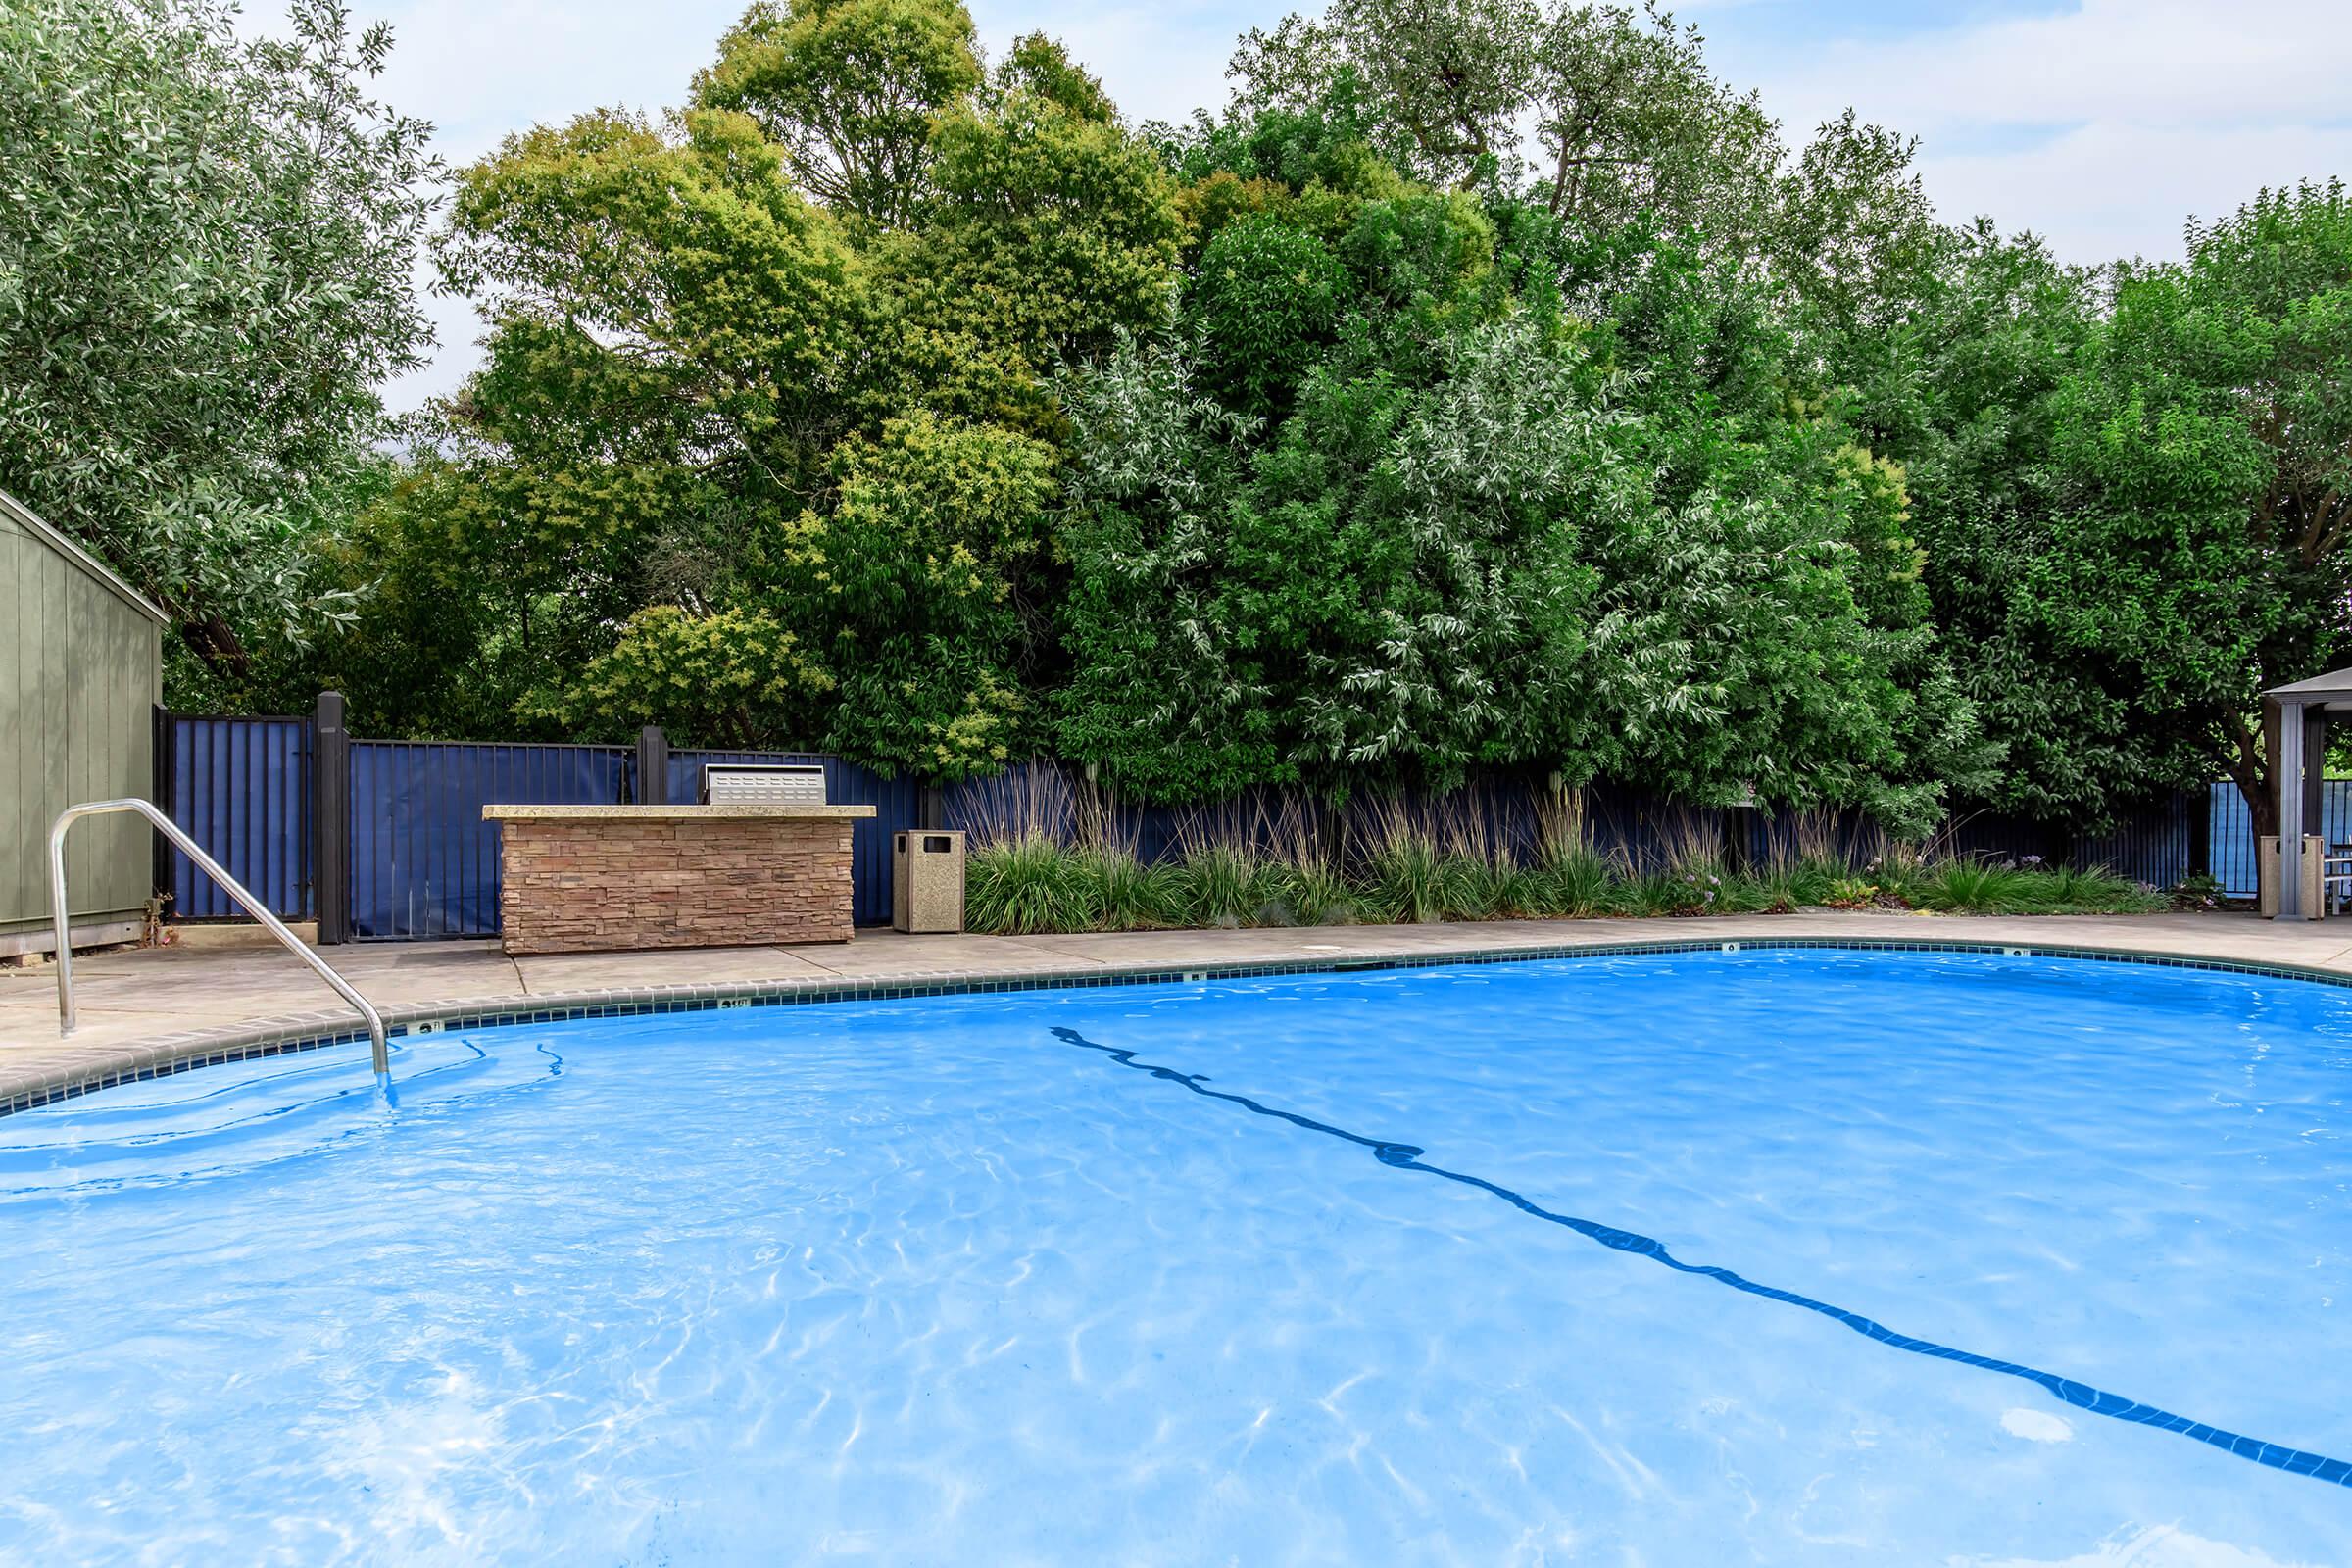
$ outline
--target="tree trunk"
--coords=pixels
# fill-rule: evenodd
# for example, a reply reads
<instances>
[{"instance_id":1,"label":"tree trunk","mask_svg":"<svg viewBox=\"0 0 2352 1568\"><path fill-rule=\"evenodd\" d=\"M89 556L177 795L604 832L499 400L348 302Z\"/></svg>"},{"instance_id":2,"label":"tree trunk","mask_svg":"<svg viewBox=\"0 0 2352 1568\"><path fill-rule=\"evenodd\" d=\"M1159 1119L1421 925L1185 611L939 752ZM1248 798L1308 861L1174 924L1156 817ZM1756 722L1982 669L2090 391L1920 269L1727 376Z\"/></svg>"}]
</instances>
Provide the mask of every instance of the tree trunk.
<instances>
[{"instance_id":1,"label":"tree trunk","mask_svg":"<svg viewBox=\"0 0 2352 1568\"><path fill-rule=\"evenodd\" d=\"M2278 834L2279 827L2278 804L2268 766L2262 769L2249 780L2244 770L2233 764L2230 770L2232 780L2237 783L2248 803L2253 834L2258 837Z\"/></svg>"},{"instance_id":2,"label":"tree trunk","mask_svg":"<svg viewBox=\"0 0 2352 1568\"><path fill-rule=\"evenodd\" d=\"M215 673L231 680L244 680L250 671L251 659L233 628L217 613L182 622L178 629L185 644Z\"/></svg>"},{"instance_id":3,"label":"tree trunk","mask_svg":"<svg viewBox=\"0 0 2352 1568\"><path fill-rule=\"evenodd\" d=\"M2277 714L2267 711L2259 729L2232 715L2225 726L2231 744L2227 771L2247 802L2253 834L2258 838L2278 833L2278 805L2275 785L2275 760L2278 747Z\"/></svg>"}]
</instances>

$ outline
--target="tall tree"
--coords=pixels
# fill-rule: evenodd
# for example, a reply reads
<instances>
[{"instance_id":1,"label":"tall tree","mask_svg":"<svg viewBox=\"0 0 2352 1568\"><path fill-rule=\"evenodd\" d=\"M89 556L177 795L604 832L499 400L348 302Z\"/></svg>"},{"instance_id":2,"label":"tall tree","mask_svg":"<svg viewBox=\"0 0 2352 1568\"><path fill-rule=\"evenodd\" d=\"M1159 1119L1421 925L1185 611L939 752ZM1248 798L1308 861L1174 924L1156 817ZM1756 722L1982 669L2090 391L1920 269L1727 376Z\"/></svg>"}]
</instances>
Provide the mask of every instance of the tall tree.
<instances>
[{"instance_id":1,"label":"tall tree","mask_svg":"<svg viewBox=\"0 0 2352 1568\"><path fill-rule=\"evenodd\" d=\"M1514 123L1531 102L1539 68L1544 15L1536 0L1336 0L1319 19L1290 15L1270 32L1253 28L1241 41L1228 72L1240 81L1237 110L1309 112L1342 84L1368 109L1366 122L1374 146L1400 171L1435 184L1470 187L1518 169Z\"/></svg>"},{"instance_id":2,"label":"tall tree","mask_svg":"<svg viewBox=\"0 0 2352 1568\"><path fill-rule=\"evenodd\" d=\"M2093 271L2060 266L2034 236L2006 238L1982 220L1945 236L1944 246L1907 277L1911 296L1879 320L1851 319L1813 339L1817 350L1856 388L1852 414L1864 440L1879 451L1900 455L1935 615L1959 680L2003 755L1998 770L1966 804L2055 823L2093 827L2112 821L2150 794L2209 777L2209 754L2176 712L2152 710L2135 662L2060 635L2042 608L2035 575L2074 522L2057 453L2058 402L2098 328L2102 289Z\"/></svg>"},{"instance_id":3,"label":"tall tree","mask_svg":"<svg viewBox=\"0 0 2352 1568\"><path fill-rule=\"evenodd\" d=\"M946 779L1004 764L1035 719L1037 685L1053 678L1052 604L1059 567L1043 546L1061 458L1048 373L1166 314L1182 230L1168 173L1056 42L1029 36L984 78L969 49L970 20L954 0L842 0L751 11L698 83L698 102L661 122L605 111L522 133L463 173L440 256L449 284L488 299L496 321L483 369L444 409L435 450L398 499L391 538L444 535L438 558L473 561L506 656L499 685L514 718L550 733L612 733L659 721L685 737L826 746L878 766ZM417 633L439 638L447 621L413 615Z\"/></svg>"},{"instance_id":4,"label":"tall tree","mask_svg":"<svg viewBox=\"0 0 2352 1568\"><path fill-rule=\"evenodd\" d=\"M1779 130L1753 94L1738 95L1711 74L1696 27L1680 27L1653 2L1641 10L1609 4L1557 6L1544 17L1536 46L1531 97L1537 109L1535 189L1551 215L1587 231L1599 232L1646 219L1673 228L1695 228L1727 240L1752 233L1762 217L1758 207L1784 155Z\"/></svg>"},{"instance_id":5,"label":"tall tree","mask_svg":"<svg viewBox=\"0 0 2352 1568\"><path fill-rule=\"evenodd\" d=\"M960 100L980 82L981 70L970 18L961 5L919 0L760 0L720 41L718 61L695 78L697 104L752 115L803 194L843 216L899 227L912 220L917 203L926 194L933 116Z\"/></svg>"},{"instance_id":6,"label":"tall tree","mask_svg":"<svg viewBox=\"0 0 2352 1568\"><path fill-rule=\"evenodd\" d=\"M17 0L0 11L0 483L94 550L172 612L189 649L220 670L241 673L256 643L302 643L351 612L351 597L319 576L318 544L340 525L373 467L383 416L373 388L416 364L431 335L412 291L412 267L437 193L427 126L368 97L364 84L383 68L392 40L380 24L355 37L334 0L294 0L285 37L238 43L229 8L213 0Z\"/></svg>"},{"instance_id":7,"label":"tall tree","mask_svg":"<svg viewBox=\"0 0 2352 1568\"><path fill-rule=\"evenodd\" d=\"M2331 668L2352 645L2352 197L2340 180L2265 192L2225 219L2189 226L2185 264L2119 270L2112 310L2053 402L2062 524L2028 575L2034 610L2062 649L2121 662L2135 677L2134 699L2156 717L2191 728L2251 802L2259 831L2275 831L2274 762L2261 738L2259 691Z\"/></svg>"}]
</instances>

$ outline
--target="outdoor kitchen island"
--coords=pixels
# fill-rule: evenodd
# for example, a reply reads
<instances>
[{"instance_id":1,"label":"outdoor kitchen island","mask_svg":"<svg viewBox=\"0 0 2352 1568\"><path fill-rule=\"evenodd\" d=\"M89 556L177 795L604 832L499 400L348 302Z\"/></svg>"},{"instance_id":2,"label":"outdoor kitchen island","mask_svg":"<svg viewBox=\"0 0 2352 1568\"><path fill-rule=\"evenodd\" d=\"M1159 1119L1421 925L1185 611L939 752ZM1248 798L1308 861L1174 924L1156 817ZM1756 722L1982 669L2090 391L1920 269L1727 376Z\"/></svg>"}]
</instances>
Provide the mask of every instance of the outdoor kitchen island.
<instances>
[{"instance_id":1,"label":"outdoor kitchen island","mask_svg":"<svg viewBox=\"0 0 2352 1568\"><path fill-rule=\"evenodd\" d=\"M876 814L871 805L792 804L595 806L496 804L483 807L483 817L500 824L502 884L500 895L503 946L512 955L849 941L853 934L853 829L856 820Z\"/></svg>"}]
</instances>

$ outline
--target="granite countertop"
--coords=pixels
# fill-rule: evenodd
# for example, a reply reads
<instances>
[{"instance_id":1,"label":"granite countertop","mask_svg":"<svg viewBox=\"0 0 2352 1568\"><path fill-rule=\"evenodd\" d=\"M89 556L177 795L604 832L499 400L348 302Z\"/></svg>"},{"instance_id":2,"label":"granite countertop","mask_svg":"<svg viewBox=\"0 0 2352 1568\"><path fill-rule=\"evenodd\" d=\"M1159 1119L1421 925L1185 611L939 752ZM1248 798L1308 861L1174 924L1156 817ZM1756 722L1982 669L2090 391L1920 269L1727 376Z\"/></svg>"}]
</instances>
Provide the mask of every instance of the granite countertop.
<instances>
[{"instance_id":1,"label":"granite countertop","mask_svg":"<svg viewBox=\"0 0 2352 1568\"><path fill-rule=\"evenodd\" d=\"M877 808L867 805L741 804L710 806L689 805L556 805L493 804L482 807L484 820L612 820L619 821L739 819L817 819L869 818L876 815Z\"/></svg>"}]
</instances>

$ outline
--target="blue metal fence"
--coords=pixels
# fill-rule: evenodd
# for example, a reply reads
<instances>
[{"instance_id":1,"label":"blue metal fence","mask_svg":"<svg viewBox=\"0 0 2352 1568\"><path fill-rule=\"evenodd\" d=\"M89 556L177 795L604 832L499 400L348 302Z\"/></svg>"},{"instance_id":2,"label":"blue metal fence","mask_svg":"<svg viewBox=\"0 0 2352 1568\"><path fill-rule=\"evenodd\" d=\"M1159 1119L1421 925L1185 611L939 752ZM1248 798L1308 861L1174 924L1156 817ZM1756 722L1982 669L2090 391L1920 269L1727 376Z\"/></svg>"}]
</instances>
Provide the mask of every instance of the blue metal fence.
<instances>
[{"instance_id":1,"label":"blue metal fence","mask_svg":"<svg viewBox=\"0 0 2352 1568\"><path fill-rule=\"evenodd\" d=\"M482 819L482 808L491 803L611 805L625 802L630 794L635 760L628 749L608 747L354 741L351 747L351 910L353 935L364 940L491 935L499 929L500 856L497 826Z\"/></svg>"},{"instance_id":2,"label":"blue metal fence","mask_svg":"<svg viewBox=\"0 0 2352 1568\"><path fill-rule=\"evenodd\" d=\"M2257 892L2257 848L2252 830L2250 814L2243 794L2233 782L2214 784L2210 793L2212 871L2232 897L2254 897ZM2321 821L2314 830L2330 846L2352 842L2352 779L2329 779L2323 784Z\"/></svg>"},{"instance_id":3,"label":"blue metal fence","mask_svg":"<svg viewBox=\"0 0 2352 1568\"><path fill-rule=\"evenodd\" d=\"M350 893L353 935L377 940L496 933L500 878L497 829L480 818L486 804L615 804L638 796L634 751L618 747L353 741L350 750ZM172 816L284 918L315 917L316 737L309 717L172 717L164 782ZM1081 811L1115 811L1114 819L1088 825L1119 835L1149 860L1178 853L1191 838L1379 832L1383 804L1358 800L1337 824L1277 791L1200 808L1110 806L1071 769L1044 760L944 791L945 825L998 832L1026 821L1067 834ZM2245 803L2232 783L2161 801L2111 833L2090 838L1980 813L1953 824L1941 841L1950 851L2103 865L2133 880L2166 887L2188 874L2204 828L2211 870L2235 897L2255 892L2255 849ZM1853 813L1801 817L1692 810L1628 791L1588 791L1586 830L1597 846L1645 862L1739 833L1756 858L1815 841L1850 854L1876 838ZM892 910L892 836L922 825L920 786L820 754L690 750L668 754L666 799L693 801L705 762L804 762L824 766L829 800L878 808L854 829L855 918L861 924L886 923ZM1532 840L1547 792L1531 779L1497 777L1463 795L1401 805L1440 812L1440 830L1481 823L1490 841L1523 850ZM226 918L236 911L216 886L172 854L173 919ZM2352 841L2352 779L2328 782L2320 830L2332 843Z\"/></svg>"},{"instance_id":4,"label":"blue metal fence","mask_svg":"<svg viewBox=\"0 0 2352 1568\"><path fill-rule=\"evenodd\" d=\"M2065 858L2075 865L2102 866L2120 877L2160 889L2175 886L2189 874L2194 864L2196 814L2207 809L2211 790L2177 791L2143 808L2111 831L2100 835L2077 835L2069 841Z\"/></svg>"},{"instance_id":5,"label":"blue metal fence","mask_svg":"<svg viewBox=\"0 0 2352 1568\"><path fill-rule=\"evenodd\" d=\"M840 805L870 805L876 808L875 817L856 821L853 836L854 921L861 925L889 924L893 911L893 835L920 826L920 788L910 777L886 778L869 768L821 754L682 750L668 756L667 800L689 804L698 798L701 768L708 763L810 763L823 765L828 803Z\"/></svg>"},{"instance_id":6,"label":"blue metal fence","mask_svg":"<svg viewBox=\"0 0 2352 1568\"><path fill-rule=\"evenodd\" d=\"M1128 846L1147 862L1177 855L1192 838L1279 840L1297 831L1301 810L1319 826L1331 812L1303 806L1297 794L1266 790L1203 808L1142 807L1109 801L1084 784L1077 772L1051 761L1034 761L946 790L946 824L986 837L1034 828L1060 838L1092 831ZM1858 810L1785 812L1690 807L1639 790L1601 783L1582 791L1583 832L1595 851L1648 871L1690 854L1720 851L1760 862L1816 853L1859 863L1887 847L1886 832ZM2165 888L2180 881L2193 866L2200 793L2191 790L2150 804L2110 833L2076 836L2059 827L1980 811L1957 818L1936 837L1937 853L2103 867L2128 879ZM1442 840L1457 834L1524 856L1539 840L1550 791L1530 775L1495 774L1445 796L1360 797L1337 813L1347 842L1359 845L1379 836L1391 812L1399 813ZM2253 851L2240 804L2234 833L2245 840L2241 851L2217 815L2212 844L2217 872L2227 855L2250 870ZM2342 797L2345 824L2352 831L2352 792ZM2216 801L2225 790L2235 800L2234 786L2213 786Z\"/></svg>"},{"instance_id":7,"label":"blue metal fence","mask_svg":"<svg viewBox=\"0 0 2352 1568\"><path fill-rule=\"evenodd\" d=\"M313 789L314 745L311 720L298 717L201 718L172 715L166 771L167 808L172 820L283 919L307 919L315 916ZM224 919L243 912L211 877L200 874L184 854L173 848L171 854L171 917L179 920Z\"/></svg>"}]
</instances>

